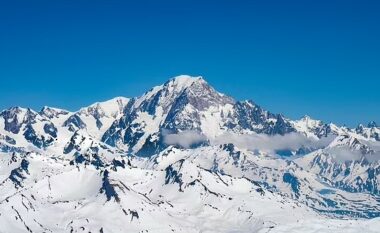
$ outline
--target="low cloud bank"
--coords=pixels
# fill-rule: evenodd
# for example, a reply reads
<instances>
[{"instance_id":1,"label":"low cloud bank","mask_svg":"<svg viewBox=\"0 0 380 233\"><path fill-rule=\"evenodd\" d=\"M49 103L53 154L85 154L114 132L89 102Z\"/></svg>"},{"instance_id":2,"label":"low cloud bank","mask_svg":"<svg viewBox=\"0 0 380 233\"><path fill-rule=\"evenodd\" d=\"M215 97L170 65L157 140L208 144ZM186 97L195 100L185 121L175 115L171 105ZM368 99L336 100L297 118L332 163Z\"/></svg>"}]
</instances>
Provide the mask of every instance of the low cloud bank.
<instances>
[{"instance_id":1,"label":"low cloud bank","mask_svg":"<svg viewBox=\"0 0 380 233\"><path fill-rule=\"evenodd\" d=\"M258 150L274 154L278 151L287 150L295 151L301 148L306 148L319 149L324 148L332 142L335 137L325 137L318 140L316 139L310 138L298 133L291 133L283 135L250 134L239 134L227 132L213 139L209 139L204 135L196 131L191 130L188 130L173 134L164 133L164 143L171 145L178 145L184 148L190 148L192 145L207 142L212 145L218 145L231 143L240 148L253 151ZM380 160L380 152L376 149L380 149L380 143L376 142L368 142L369 146L375 150L373 153L363 155L361 151L351 149L347 147L335 147L324 150L325 152L331 155L334 161L341 163L348 161L360 161L364 157L369 162L375 162Z\"/></svg>"},{"instance_id":2,"label":"low cloud bank","mask_svg":"<svg viewBox=\"0 0 380 233\"><path fill-rule=\"evenodd\" d=\"M376 151L373 152L368 154L364 154L359 150L351 150L350 148L346 147L333 147L335 148L330 148L326 151L332 158L335 162L342 163L349 161L361 161L364 157L369 163L375 162L380 160L380 152Z\"/></svg>"},{"instance_id":3,"label":"low cloud bank","mask_svg":"<svg viewBox=\"0 0 380 233\"><path fill-rule=\"evenodd\" d=\"M206 136L195 131L189 130L174 134L164 134L164 142L169 145L179 145L185 148L188 148L192 145L199 143L208 141L212 145L216 145L232 143L233 144L240 148L251 150L259 150L269 152L274 152L278 150L297 150L303 147L318 149L328 145L332 140L332 138L326 138L319 140L312 139L297 133L291 133L284 135L278 135L254 134L245 134L225 133L213 139L207 139Z\"/></svg>"},{"instance_id":4,"label":"low cloud bank","mask_svg":"<svg viewBox=\"0 0 380 233\"><path fill-rule=\"evenodd\" d=\"M174 134L170 134L164 133L164 143L170 145L178 145L185 148L190 148L190 146L196 144L201 143L207 141L207 139L204 135L192 130L187 130Z\"/></svg>"},{"instance_id":5,"label":"low cloud bank","mask_svg":"<svg viewBox=\"0 0 380 233\"><path fill-rule=\"evenodd\" d=\"M318 149L327 146L332 140L332 138L324 138L320 140L317 140L310 138L298 133L291 133L284 135L277 135L255 134L247 134L243 135L230 133L226 133L213 140L213 144L221 144L230 143L234 144L238 147L243 148L250 150L259 150L269 152L274 152L280 150L291 150L295 151L303 147L310 148Z\"/></svg>"}]
</instances>

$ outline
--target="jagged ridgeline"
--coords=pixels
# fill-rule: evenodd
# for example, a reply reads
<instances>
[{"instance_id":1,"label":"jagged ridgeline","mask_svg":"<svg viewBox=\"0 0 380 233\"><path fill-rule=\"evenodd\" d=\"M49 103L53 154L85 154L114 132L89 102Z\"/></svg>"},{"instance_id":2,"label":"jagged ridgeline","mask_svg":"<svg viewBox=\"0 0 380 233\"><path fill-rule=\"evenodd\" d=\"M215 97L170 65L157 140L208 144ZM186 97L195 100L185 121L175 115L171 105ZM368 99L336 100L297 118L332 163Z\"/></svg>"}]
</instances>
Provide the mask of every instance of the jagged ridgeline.
<instances>
[{"instance_id":1,"label":"jagged ridgeline","mask_svg":"<svg viewBox=\"0 0 380 233\"><path fill-rule=\"evenodd\" d=\"M252 101L238 101L215 90L201 77L179 76L153 88L139 97L131 98L119 97L103 102L96 103L75 112L45 106L38 112L28 108L15 107L1 111L0 117L0 232L288 232L299 228L303 232L338 232L342 229L365 229L369 232L376 232L379 226L380 205L379 201L380 147L380 129L374 121L353 129L312 119L307 116L299 120L291 120L281 114L271 113Z\"/></svg>"}]
</instances>

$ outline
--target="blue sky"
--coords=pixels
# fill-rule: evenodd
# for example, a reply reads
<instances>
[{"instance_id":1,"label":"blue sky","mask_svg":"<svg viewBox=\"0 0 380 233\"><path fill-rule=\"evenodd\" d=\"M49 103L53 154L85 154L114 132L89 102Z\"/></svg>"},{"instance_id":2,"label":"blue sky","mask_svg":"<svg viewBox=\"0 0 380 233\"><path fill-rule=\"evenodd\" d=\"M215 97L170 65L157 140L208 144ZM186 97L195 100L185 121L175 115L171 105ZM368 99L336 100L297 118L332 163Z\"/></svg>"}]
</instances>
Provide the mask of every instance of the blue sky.
<instances>
[{"instance_id":1,"label":"blue sky","mask_svg":"<svg viewBox=\"0 0 380 233\"><path fill-rule=\"evenodd\" d=\"M297 118L307 114L320 119L353 126L373 120L380 122L380 7L379 1L323 1L304 0L300 1L243 1L186 1L111 1L20 1L0 1L0 109L16 105L38 109L45 105L75 110L82 106L117 96L131 97L140 95L151 87L162 83L171 77L181 74L201 75L218 90L239 99L251 99L269 110L282 113L291 118Z\"/></svg>"}]
</instances>

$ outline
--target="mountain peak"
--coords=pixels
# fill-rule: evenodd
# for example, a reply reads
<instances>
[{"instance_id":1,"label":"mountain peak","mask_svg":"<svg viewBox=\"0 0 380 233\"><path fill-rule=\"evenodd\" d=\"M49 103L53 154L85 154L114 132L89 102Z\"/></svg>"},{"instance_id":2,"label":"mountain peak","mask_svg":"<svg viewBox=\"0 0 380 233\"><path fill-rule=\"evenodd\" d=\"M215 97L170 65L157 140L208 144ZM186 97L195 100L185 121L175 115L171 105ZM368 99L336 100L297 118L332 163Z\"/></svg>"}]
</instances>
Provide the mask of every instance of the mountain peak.
<instances>
[{"instance_id":1,"label":"mountain peak","mask_svg":"<svg viewBox=\"0 0 380 233\"><path fill-rule=\"evenodd\" d=\"M187 75L181 75L173 78L161 85L154 87L140 97L135 100L134 107L138 107L143 105L145 109L150 109L149 112L152 112L154 107L160 105L164 109L168 110L167 107L173 104L178 100L184 101L184 99L188 99L186 101L196 102L203 106L202 108L206 106L203 102L210 102L206 105L208 106L214 102L226 102L230 103L234 102L231 98L224 95L218 92L207 83L201 76L195 77Z\"/></svg>"},{"instance_id":2,"label":"mountain peak","mask_svg":"<svg viewBox=\"0 0 380 233\"><path fill-rule=\"evenodd\" d=\"M378 127L377 123L374 121L372 121L368 123L368 128L374 128Z\"/></svg>"},{"instance_id":3,"label":"mountain peak","mask_svg":"<svg viewBox=\"0 0 380 233\"><path fill-rule=\"evenodd\" d=\"M193 85L194 83L205 84L207 85L207 83L201 76L195 77L187 75L180 75L171 79L164 84L163 87L167 87L170 90L175 90L178 92L180 92L189 87Z\"/></svg>"},{"instance_id":4,"label":"mountain peak","mask_svg":"<svg viewBox=\"0 0 380 233\"><path fill-rule=\"evenodd\" d=\"M313 119L313 118L308 115L306 115L302 117L298 122L303 122L307 127L312 128L319 126L322 124L322 121Z\"/></svg>"},{"instance_id":5,"label":"mountain peak","mask_svg":"<svg viewBox=\"0 0 380 233\"><path fill-rule=\"evenodd\" d=\"M169 82L172 82L178 85L181 85L188 86L195 82L199 81L203 82L201 81L205 82L205 81L202 76L197 76L183 75L179 75L169 80Z\"/></svg>"},{"instance_id":6,"label":"mountain peak","mask_svg":"<svg viewBox=\"0 0 380 233\"><path fill-rule=\"evenodd\" d=\"M69 111L63 109L55 108L47 106L45 106L40 110L39 114L46 117L51 118L58 117L60 115L65 115L69 114Z\"/></svg>"},{"instance_id":7,"label":"mountain peak","mask_svg":"<svg viewBox=\"0 0 380 233\"><path fill-rule=\"evenodd\" d=\"M105 116L110 117L115 117L123 112L124 108L128 103L131 99L124 97L115 97L115 98L105 101L101 102L97 102L87 107L81 108L79 111L79 113L87 115L92 115L97 118Z\"/></svg>"},{"instance_id":8,"label":"mountain peak","mask_svg":"<svg viewBox=\"0 0 380 233\"><path fill-rule=\"evenodd\" d=\"M96 102L87 107L87 108L90 107L96 107L104 105L111 105L115 103L125 103L129 101L130 99L125 97L119 96L108 100L100 102Z\"/></svg>"},{"instance_id":9,"label":"mountain peak","mask_svg":"<svg viewBox=\"0 0 380 233\"><path fill-rule=\"evenodd\" d=\"M25 108L17 106L12 106L14 107L11 107L2 111L3 112L8 112L17 113L24 112L28 111L29 108Z\"/></svg>"}]
</instances>

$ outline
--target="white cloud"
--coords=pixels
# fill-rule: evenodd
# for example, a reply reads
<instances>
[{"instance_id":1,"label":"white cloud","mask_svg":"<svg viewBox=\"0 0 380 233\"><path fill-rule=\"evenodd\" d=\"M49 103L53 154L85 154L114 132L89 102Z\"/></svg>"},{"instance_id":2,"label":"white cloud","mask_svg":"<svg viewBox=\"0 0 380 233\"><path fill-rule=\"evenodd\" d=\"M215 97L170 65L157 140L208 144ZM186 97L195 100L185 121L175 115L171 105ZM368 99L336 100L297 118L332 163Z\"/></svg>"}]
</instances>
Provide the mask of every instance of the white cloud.
<instances>
[{"instance_id":1,"label":"white cloud","mask_svg":"<svg viewBox=\"0 0 380 233\"><path fill-rule=\"evenodd\" d=\"M360 161L363 156L360 151L355 151L351 150L347 147L334 147L329 149L325 151L330 155L334 161L339 163L343 163L347 161Z\"/></svg>"},{"instance_id":2,"label":"white cloud","mask_svg":"<svg viewBox=\"0 0 380 233\"><path fill-rule=\"evenodd\" d=\"M331 138L324 138L320 140L312 139L297 133L291 133L284 135L272 135L274 136L263 134L247 134L225 133L213 139L207 139L206 136L196 131L189 130L173 134L168 134L164 132L164 143L171 145L179 145L185 148L189 148L191 145L207 141L209 141L211 145L218 145L231 143L242 149L266 151L272 153L277 150L297 150L302 147L311 147L316 149L324 147L329 144L332 140Z\"/></svg>"},{"instance_id":3,"label":"white cloud","mask_svg":"<svg viewBox=\"0 0 380 233\"><path fill-rule=\"evenodd\" d=\"M231 143L240 148L255 151L253 150L258 150L273 154L277 151L282 150L290 150L295 151L303 147L317 149L324 148L332 142L335 137L325 137L319 140L307 137L298 133L291 133L283 135L250 134L239 134L227 132L213 139L209 139L204 135L196 131L191 130L187 130L175 134L163 133L164 137L164 143L171 145L178 145L185 148L190 148L192 145L208 141L212 145L218 145ZM355 150L351 150L347 147L335 147L324 150L331 155L334 161L342 163L346 161L357 161L361 160L363 156L370 162L380 161L380 152L375 152L371 154L363 155L360 151ZM380 143L376 142L371 142L369 146L372 148L376 149L380 148Z\"/></svg>"},{"instance_id":4,"label":"white cloud","mask_svg":"<svg viewBox=\"0 0 380 233\"><path fill-rule=\"evenodd\" d=\"M345 146L346 147L337 147L329 148L326 152L331 155L331 156L335 162L342 163L349 161L359 161L363 159L363 157L370 163L379 161L380 159L380 152L376 151L372 152L374 153L364 154L358 150L352 150L349 148Z\"/></svg>"},{"instance_id":5,"label":"white cloud","mask_svg":"<svg viewBox=\"0 0 380 233\"><path fill-rule=\"evenodd\" d=\"M203 142L207 140L207 139L204 135L192 130L187 130L174 134L168 134L164 133L164 143L168 144L169 145L178 145L185 148L190 148L191 145Z\"/></svg>"},{"instance_id":6,"label":"white cloud","mask_svg":"<svg viewBox=\"0 0 380 233\"><path fill-rule=\"evenodd\" d=\"M284 135L277 135L255 134L243 134L245 135L230 133L226 133L212 140L212 144L221 144L232 143L238 147L243 148L250 150L259 150L269 152L273 152L277 150L297 150L300 148L304 147L321 148L329 144L333 140L330 138L326 138L319 140L312 139L298 133L291 133Z\"/></svg>"}]
</instances>

